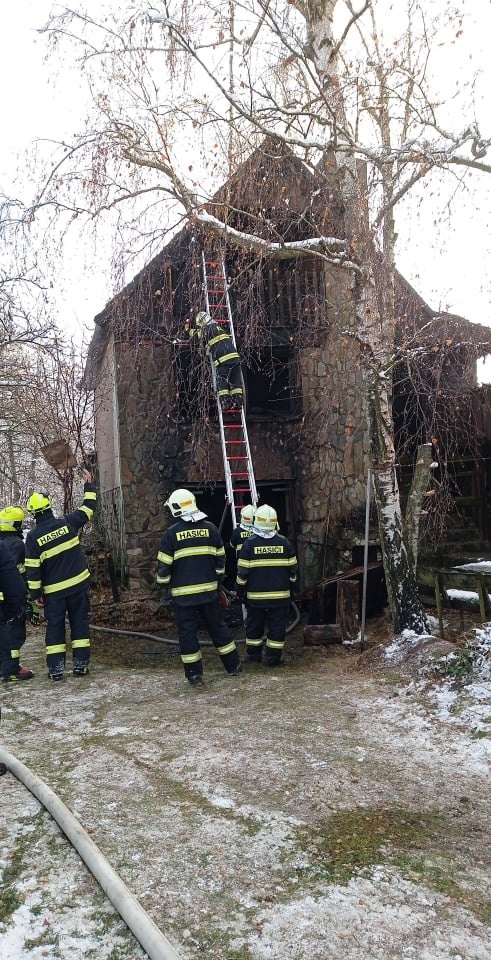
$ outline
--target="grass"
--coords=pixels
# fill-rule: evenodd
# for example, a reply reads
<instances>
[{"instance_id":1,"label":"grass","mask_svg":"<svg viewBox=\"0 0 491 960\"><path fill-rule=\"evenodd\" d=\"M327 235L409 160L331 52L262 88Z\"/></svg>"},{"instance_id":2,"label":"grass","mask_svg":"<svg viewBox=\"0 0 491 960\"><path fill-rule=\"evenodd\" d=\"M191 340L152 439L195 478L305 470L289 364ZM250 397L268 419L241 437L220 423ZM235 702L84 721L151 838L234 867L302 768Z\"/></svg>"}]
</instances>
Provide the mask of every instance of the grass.
<instances>
[{"instance_id":1,"label":"grass","mask_svg":"<svg viewBox=\"0 0 491 960\"><path fill-rule=\"evenodd\" d=\"M428 812L400 809L362 809L338 812L328 820L326 827L315 836L311 831L303 838L310 849L313 842L317 846L313 866L302 872L304 878L311 872L312 879L346 885L352 877L362 874L376 865L382 864L398 869L405 879L424 884L435 891L448 896L468 909L482 922L491 920L491 902L463 887L458 880L461 873L448 857L442 864L436 863L431 853L423 854L420 849L433 841L441 850L449 831L448 819L438 811Z\"/></svg>"},{"instance_id":2,"label":"grass","mask_svg":"<svg viewBox=\"0 0 491 960\"><path fill-rule=\"evenodd\" d=\"M20 894L17 883L21 878L26 868L26 864L32 855L32 837L36 832L23 835L16 834L15 845L12 855L3 870L0 880L0 921L5 922L9 920L14 912L21 906L23 899ZM42 819L42 811L28 821L34 825Z\"/></svg>"}]
</instances>

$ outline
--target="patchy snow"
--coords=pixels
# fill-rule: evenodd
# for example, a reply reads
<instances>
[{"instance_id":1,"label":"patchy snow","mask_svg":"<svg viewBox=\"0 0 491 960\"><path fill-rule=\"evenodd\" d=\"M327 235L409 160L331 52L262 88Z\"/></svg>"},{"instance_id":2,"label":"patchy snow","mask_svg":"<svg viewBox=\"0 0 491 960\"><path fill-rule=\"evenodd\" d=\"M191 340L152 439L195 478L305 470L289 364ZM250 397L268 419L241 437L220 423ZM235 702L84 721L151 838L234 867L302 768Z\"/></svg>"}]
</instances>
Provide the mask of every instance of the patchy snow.
<instances>
[{"instance_id":1,"label":"patchy snow","mask_svg":"<svg viewBox=\"0 0 491 960\"><path fill-rule=\"evenodd\" d=\"M472 572L476 572L491 573L491 560L482 559L482 560L470 562L469 563L456 566L452 569Z\"/></svg>"},{"instance_id":2,"label":"patchy snow","mask_svg":"<svg viewBox=\"0 0 491 960\"><path fill-rule=\"evenodd\" d=\"M476 664L472 682L459 687L446 678L429 685L424 673L397 683L355 669L356 655L342 649L298 649L281 672L247 666L239 679L225 676L212 650L204 650L205 686L196 693L184 683L176 656L167 651L134 669L98 666L96 648L91 676L50 686L45 676L41 649L24 660L37 671L34 681L4 690L0 742L57 791L184 960L253 960L489 960L489 929L475 904L490 893L489 806L491 743L490 625L482 625L468 640ZM146 955L52 820L14 777L0 777L0 878L19 898L0 924L0 960L143 960ZM412 853L396 867L390 856L394 839L381 835L378 856L343 883L332 880L322 841L332 816L389 809L439 814L445 825L442 840L422 837ZM385 648L387 666L398 668L412 650L429 641L407 631ZM431 884L439 875L458 884L459 895Z\"/></svg>"}]
</instances>

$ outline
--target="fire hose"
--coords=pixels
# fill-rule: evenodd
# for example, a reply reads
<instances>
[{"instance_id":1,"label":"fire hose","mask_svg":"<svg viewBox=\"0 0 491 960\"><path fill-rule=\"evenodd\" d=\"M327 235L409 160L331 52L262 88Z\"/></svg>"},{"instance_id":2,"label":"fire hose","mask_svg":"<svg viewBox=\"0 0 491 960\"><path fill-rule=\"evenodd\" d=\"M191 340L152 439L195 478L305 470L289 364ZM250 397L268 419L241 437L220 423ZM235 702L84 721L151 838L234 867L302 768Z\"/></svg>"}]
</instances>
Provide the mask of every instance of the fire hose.
<instances>
[{"instance_id":1,"label":"fire hose","mask_svg":"<svg viewBox=\"0 0 491 960\"><path fill-rule=\"evenodd\" d=\"M76 818L53 791L25 765L14 756L0 746L0 759L10 771L39 801L53 818L82 859L151 960L182 960L171 944L125 885Z\"/></svg>"},{"instance_id":2,"label":"fire hose","mask_svg":"<svg viewBox=\"0 0 491 960\"><path fill-rule=\"evenodd\" d=\"M123 630L110 627L102 627L91 623L89 628L93 631L119 635L132 636L153 641L159 643L178 646L178 639L168 638L162 637L147 633L134 630ZM286 627L286 634L290 633L298 624L301 616L300 610L292 600L290 605L293 609L294 613L294 620ZM200 646L213 646L212 642L208 640L200 641ZM239 643L245 642L245 638L235 641Z\"/></svg>"}]
</instances>

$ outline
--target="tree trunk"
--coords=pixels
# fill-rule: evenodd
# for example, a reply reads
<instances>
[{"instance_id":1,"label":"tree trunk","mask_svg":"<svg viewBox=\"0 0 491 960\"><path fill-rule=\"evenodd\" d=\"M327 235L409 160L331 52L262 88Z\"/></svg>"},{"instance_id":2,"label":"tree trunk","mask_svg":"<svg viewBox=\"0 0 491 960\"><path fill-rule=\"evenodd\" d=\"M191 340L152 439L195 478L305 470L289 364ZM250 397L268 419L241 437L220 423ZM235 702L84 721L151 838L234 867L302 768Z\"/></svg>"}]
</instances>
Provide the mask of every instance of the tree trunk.
<instances>
[{"instance_id":1,"label":"tree trunk","mask_svg":"<svg viewBox=\"0 0 491 960\"><path fill-rule=\"evenodd\" d=\"M345 209L345 224L354 255L362 267L363 279L354 289L353 329L352 334L360 342L365 381L366 416L369 441L369 458L373 469L376 504L387 589L395 633L408 629L424 634L428 629L423 607L420 600L415 573L404 541L402 516L397 478L392 411L392 360L394 353L394 259L395 237L393 214L393 171L390 164L379 170L382 192L381 209L385 211L379 223L381 240L378 248L374 234L370 229L368 212L370 207L364 167L358 165L355 152L339 151L336 157L341 176L341 187ZM337 0L308 0L304 3L292 1L306 19L307 38L314 55L320 77L325 76L325 95L331 108L334 128L350 129L346 120L345 105L337 75L338 67L332 25ZM381 98L377 122L381 139L386 149L390 146L391 130L385 103Z\"/></svg>"},{"instance_id":2,"label":"tree trunk","mask_svg":"<svg viewBox=\"0 0 491 960\"><path fill-rule=\"evenodd\" d=\"M428 632L428 626L423 606L420 600L414 567L410 560L403 535L403 525L395 463L395 456L390 409L390 399L383 378L378 378L378 390L373 384L369 387L367 409L371 440L371 455L382 552L389 601L395 633L399 633L406 628L420 634Z\"/></svg>"},{"instance_id":3,"label":"tree trunk","mask_svg":"<svg viewBox=\"0 0 491 960\"><path fill-rule=\"evenodd\" d=\"M432 443L419 445L413 477L404 519L404 539L407 546L410 561L416 570L417 564L419 541L420 521L423 502L427 489L432 457Z\"/></svg>"}]
</instances>

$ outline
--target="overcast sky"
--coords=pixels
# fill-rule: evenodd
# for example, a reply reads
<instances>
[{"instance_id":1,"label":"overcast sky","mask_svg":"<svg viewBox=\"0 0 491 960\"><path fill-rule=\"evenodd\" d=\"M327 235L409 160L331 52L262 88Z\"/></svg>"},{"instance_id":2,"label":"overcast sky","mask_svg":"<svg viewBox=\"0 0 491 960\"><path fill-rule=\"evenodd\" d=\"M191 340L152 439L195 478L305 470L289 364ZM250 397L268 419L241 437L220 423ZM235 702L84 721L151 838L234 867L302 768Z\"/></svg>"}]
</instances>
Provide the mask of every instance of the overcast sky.
<instances>
[{"instance_id":1,"label":"overcast sky","mask_svg":"<svg viewBox=\"0 0 491 960\"><path fill-rule=\"evenodd\" d=\"M74 70L64 61L45 61L45 39L35 31L45 23L49 12L55 5L49 0L17 0L14 4L3 4L0 56L2 150L0 157L0 186L5 193L18 195L32 176L24 155L34 153L30 145L37 138L49 139L68 138L77 128L84 105L82 87ZM456 194L453 204L451 228L435 214L435 196L430 203L413 203L399 223L398 268L433 308L450 310L474 321L491 325L491 283L489 266L491 254L491 175L489 186L476 197L469 193ZM99 237L96 252L74 235L65 242L64 264L55 277L60 316L79 339L84 331L90 331L94 315L100 311L112 294L109 266L109 249L104 250ZM489 123L489 129L481 132L489 137L491 128L491 60L483 42L491 33L491 0L460 0L461 10L473 12L463 40L478 72L478 98L489 101L483 113ZM451 77L452 56L447 61L442 50L442 76Z\"/></svg>"}]
</instances>

